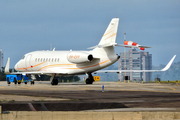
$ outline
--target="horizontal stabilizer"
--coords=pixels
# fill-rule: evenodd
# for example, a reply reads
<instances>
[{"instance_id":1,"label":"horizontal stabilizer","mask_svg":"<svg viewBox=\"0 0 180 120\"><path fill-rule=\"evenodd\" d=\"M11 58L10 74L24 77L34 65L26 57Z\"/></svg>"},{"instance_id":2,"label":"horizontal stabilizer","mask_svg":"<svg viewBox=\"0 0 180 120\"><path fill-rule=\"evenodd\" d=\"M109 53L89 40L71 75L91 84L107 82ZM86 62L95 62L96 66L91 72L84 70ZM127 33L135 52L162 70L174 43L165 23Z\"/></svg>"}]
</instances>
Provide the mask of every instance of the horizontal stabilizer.
<instances>
[{"instance_id":1,"label":"horizontal stabilizer","mask_svg":"<svg viewBox=\"0 0 180 120\"><path fill-rule=\"evenodd\" d=\"M146 46L139 46L137 47L144 48L150 48L152 47Z\"/></svg>"},{"instance_id":2,"label":"horizontal stabilizer","mask_svg":"<svg viewBox=\"0 0 180 120\"><path fill-rule=\"evenodd\" d=\"M94 47L89 47L88 49L100 48L107 47L114 46L118 43L110 43L112 44L107 44L92 46Z\"/></svg>"},{"instance_id":3,"label":"horizontal stabilizer","mask_svg":"<svg viewBox=\"0 0 180 120\"><path fill-rule=\"evenodd\" d=\"M118 44L114 45L117 46L123 47L134 48L140 48L138 47L147 48L152 48L148 46L136 46L128 45Z\"/></svg>"}]
</instances>

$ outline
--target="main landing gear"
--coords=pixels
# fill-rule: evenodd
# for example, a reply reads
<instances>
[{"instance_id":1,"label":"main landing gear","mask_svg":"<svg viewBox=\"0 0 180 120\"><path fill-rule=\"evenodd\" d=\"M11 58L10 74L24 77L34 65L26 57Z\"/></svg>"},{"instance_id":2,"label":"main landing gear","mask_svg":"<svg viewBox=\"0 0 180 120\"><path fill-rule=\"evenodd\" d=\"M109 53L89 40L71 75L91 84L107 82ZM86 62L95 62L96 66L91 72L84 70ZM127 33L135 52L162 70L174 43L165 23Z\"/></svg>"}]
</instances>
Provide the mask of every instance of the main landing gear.
<instances>
[{"instance_id":1,"label":"main landing gear","mask_svg":"<svg viewBox=\"0 0 180 120\"><path fill-rule=\"evenodd\" d=\"M86 80L86 84L92 84L94 81L94 79L91 73L86 73L88 74L88 78ZM51 85L58 85L58 79L54 78L55 76L55 74L53 74L50 79L51 83Z\"/></svg>"},{"instance_id":2,"label":"main landing gear","mask_svg":"<svg viewBox=\"0 0 180 120\"><path fill-rule=\"evenodd\" d=\"M88 74L88 78L86 80L86 84L92 84L94 81L93 77L91 73L86 73Z\"/></svg>"},{"instance_id":3,"label":"main landing gear","mask_svg":"<svg viewBox=\"0 0 180 120\"><path fill-rule=\"evenodd\" d=\"M58 79L53 78L55 77L55 74L53 74L50 79L51 83L51 85L58 85Z\"/></svg>"}]
</instances>

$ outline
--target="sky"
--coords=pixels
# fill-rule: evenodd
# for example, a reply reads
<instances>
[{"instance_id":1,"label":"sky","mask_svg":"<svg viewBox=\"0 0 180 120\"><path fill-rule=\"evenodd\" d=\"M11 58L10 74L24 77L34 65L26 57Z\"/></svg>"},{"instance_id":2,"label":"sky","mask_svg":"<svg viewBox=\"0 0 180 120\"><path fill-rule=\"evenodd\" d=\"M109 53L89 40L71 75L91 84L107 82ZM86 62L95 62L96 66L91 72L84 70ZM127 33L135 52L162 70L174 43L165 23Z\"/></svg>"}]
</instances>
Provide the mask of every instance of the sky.
<instances>
[{"instance_id":1,"label":"sky","mask_svg":"<svg viewBox=\"0 0 180 120\"><path fill-rule=\"evenodd\" d=\"M11 68L21 59L23 55L29 52L39 50L50 50L50 44L58 50L88 50L87 48L98 44L108 25L112 18L118 17L120 19L118 29L116 42L119 44L123 44L124 38L124 32L126 32L126 40L130 40L138 43L138 44L153 47L145 50L151 54L152 54L152 65L167 64L172 57L176 54L177 55L175 62L180 61L179 52L180 54L180 6L180 0L73 0L34 0L0 0L0 49L2 49L4 53L4 66L9 56L11 60L10 66ZM119 47L115 48L117 54L125 50L124 48Z\"/></svg>"}]
</instances>

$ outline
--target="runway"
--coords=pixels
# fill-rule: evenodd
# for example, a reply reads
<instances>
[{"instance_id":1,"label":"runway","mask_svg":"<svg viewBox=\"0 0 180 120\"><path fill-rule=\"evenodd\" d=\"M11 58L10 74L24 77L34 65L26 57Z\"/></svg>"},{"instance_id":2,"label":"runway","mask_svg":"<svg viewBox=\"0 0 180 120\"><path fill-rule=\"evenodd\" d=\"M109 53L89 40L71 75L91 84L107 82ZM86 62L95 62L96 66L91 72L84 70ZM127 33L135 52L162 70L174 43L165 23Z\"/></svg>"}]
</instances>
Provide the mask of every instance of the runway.
<instances>
[{"instance_id":1,"label":"runway","mask_svg":"<svg viewBox=\"0 0 180 120\"><path fill-rule=\"evenodd\" d=\"M180 85L178 84L168 84L150 83L143 83L145 84L137 83L130 83L112 82L95 82L91 85L87 85L83 82L65 83L60 83L56 86L52 86L49 81L36 81L35 85L31 85L29 84L25 85L25 84L16 85L12 83L8 86L6 82L0 82L0 90L38 90L54 90L61 91L59 90L68 91L75 91L92 90L102 90L102 85L104 85L106 91L139 91L156 92L165 92L176 93L180 93Z\"/></svg>"},{"instance_id":2,"label":"runway","mask_svg":"<svg viewBox=\"0 0 180 120\"><path fill-rule=\"evenodd\" d=\"M109 82L95 82L91 85L87 85L83 82L71 83L60 83L56 86L52 86L49 81L36 81L35 85L26 84L17 85L11 84L8 86L6 82L0 82L0 105L5 106L11 103L11 107L5 107L9 109L2 108L5 110L13 110L13 108L18 109L12 105L16 106L19 104L25 104L30 102L36 106L40 103L43 103L47 105L49 110L65 111L71 111L92 110L101 109L136 108L177 108L174 110L179 111L180 105L180 86L177 84L166 84L150 83L146 84L136 83L131 83ZM104 92L102 92L102 87L104 84ZM50 107L53 106L58 106L56 107ZM28 109L23 110L29 110ZM44 109L39 109L42 110Z\"/></svg>"}]
</instances>

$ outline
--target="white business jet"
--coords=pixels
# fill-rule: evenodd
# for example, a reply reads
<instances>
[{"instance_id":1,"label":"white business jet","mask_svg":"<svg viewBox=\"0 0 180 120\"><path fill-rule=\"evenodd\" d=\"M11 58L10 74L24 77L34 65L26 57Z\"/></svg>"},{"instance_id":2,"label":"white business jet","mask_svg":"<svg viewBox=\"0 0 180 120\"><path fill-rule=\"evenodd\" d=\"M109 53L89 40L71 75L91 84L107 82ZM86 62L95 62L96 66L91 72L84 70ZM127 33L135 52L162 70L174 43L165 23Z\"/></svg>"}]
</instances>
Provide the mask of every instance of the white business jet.
<instances>
[{"instance_id":1,"label":"white business jet","mask_svg":"<svg viewBox=\"0 0 180 120\"><path fill-rule=\"evenodd\" d=\"M52 85L57 85L59 80L55 79L55 76L77 75L83 74L87 74L89 76L86 80L86 84L92 84L94 80L92 74L92 73L99 72L114 72L118 73L123 72L149 72L166 71L171 65L176 55L172 58L165 68L161 70L99 70L111 65L117 61L121 57L116 54L114 50L114 46L125 46L123 45L118 45L116 42L116 36L118 27L119 19L120 18L113 18L110 23L108 27L98 45L90 48L91 49L93 50L88 51L71 51L73 50L67 51L36 51L25 54L19 62L14 67L18 72L10 73L13 74L34 75L36 74L41 75L43 74L51 76L50 79ZM9 73L9 69L10 59L9 57L5 68L5 73Z\"/></svg>"}]
</instances>

